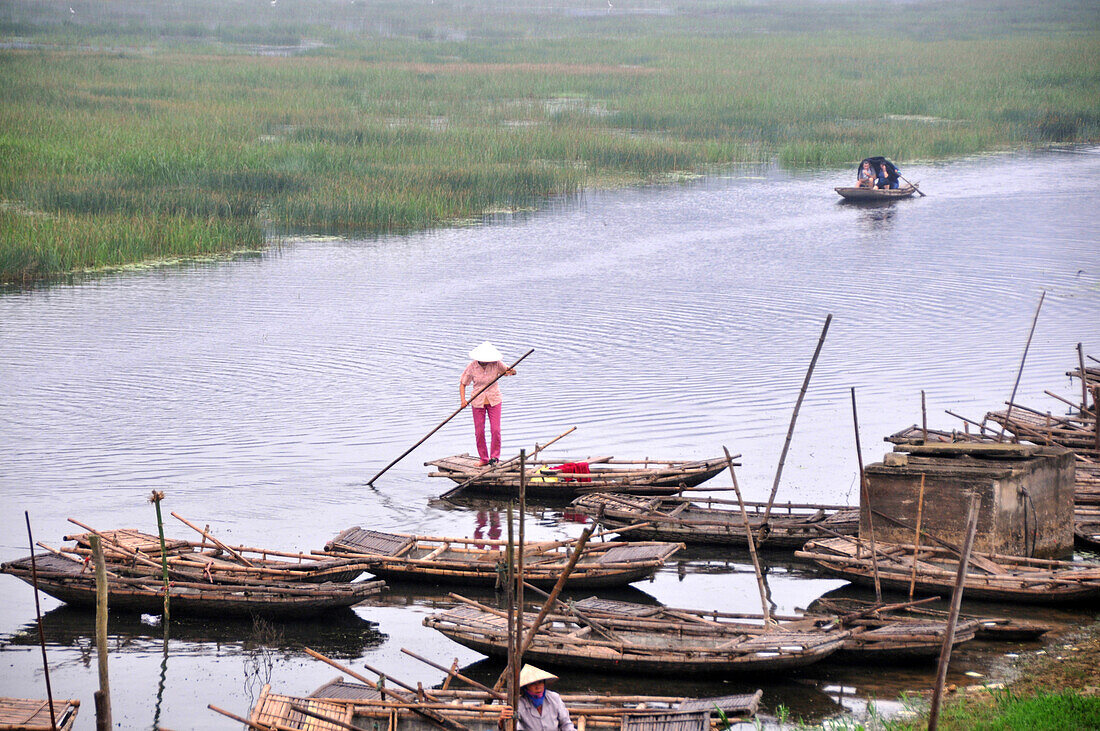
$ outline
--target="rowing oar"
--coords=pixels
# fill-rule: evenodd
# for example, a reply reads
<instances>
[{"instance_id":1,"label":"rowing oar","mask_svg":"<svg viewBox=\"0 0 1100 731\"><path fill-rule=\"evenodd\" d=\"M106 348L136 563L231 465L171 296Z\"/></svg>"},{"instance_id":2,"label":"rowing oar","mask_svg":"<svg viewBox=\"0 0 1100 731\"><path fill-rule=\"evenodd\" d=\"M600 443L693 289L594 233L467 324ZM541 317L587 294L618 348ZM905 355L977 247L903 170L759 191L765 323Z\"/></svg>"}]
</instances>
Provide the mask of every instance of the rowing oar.
<instances>
[{"instance_id":1,"label":"rowing oar","mask_svg":"<svg viewBox=\"0 0 1100 731\"><path fill-rule=\"evenodd\" d=\"M502 471L508 467L520 461L520 455L517 456L497 465L489 466L441 495L442 499L446 499L457 493L472 483L492 473ZM557 441L576 430L576 425L567 430L542 446L537 445L531 456L532 460L542 451Z\"/></svg>"},{"instance_id":2,"label":"rowing oar","mask_svg":"<svg viewBox=\"0 0 1100 731\"><path fill-rule=\"evenodd\" d=\"M484 387L474 394L465 404L455 411L442 422L411 447L387 465L370 479L366 484L370 486L383 474L423 443L464 409L471 403L482 393L492 386L509 371L513 369L529 355L534 351L530 349L510 366L506 369L505 373L500 374Z\"/></svg>"},{"instance_id":3,"label":"rowing oar","mask_svg":"<svg viewBox=\"0 0 1100 731\"><path fill-rule=\"evenodd\" d=\"M916 190L916 191L920 196L924 197L927 195L921 191L917 185L915 185L899 174L898 173L898 177Z\"/></svg>"}]
</instances>

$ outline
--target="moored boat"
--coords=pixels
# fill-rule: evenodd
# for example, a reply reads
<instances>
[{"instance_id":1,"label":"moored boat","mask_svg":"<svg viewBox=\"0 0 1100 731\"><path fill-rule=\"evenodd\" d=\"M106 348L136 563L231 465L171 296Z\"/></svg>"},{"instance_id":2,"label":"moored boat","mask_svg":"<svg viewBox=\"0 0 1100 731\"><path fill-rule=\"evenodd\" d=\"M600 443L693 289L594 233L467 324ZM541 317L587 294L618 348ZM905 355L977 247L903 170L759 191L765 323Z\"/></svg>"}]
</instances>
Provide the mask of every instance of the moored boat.
<instances>
[{"instance_id":1,"label":"moored boat","mask_svg":"<svg viewBox=\"0 0 1100 731\"><path fill-rule=\"evenodd\" d=\"M698 460L622 460L609 457L555 460L533 460L526 463L525 478L526 495L531 498L555 500L571 500L580 495L596 492L611 492L644 495L673 494L684 488L695 487L719 474L728 467L725 458ZM428 476L448 478L473 494L518 495L521 477L518 461L512 460L496 466L483 466L477 457L465 453L430 461L424 464L438 468Z\"/></svg>"},{"instance_id":2,"label":"moored boat","mask_svg":"<svg viewBox=\"0 0 1100 731\"><path fill-rule=\"evenodd\" d=\"M881 202L909 198L919 191L919 183L904 186L894 189L882 189L848 186L834 187L835 191L846 200L864 202Z\"/></svg>"},{"instance_id":3,"label":"moored boat","mask_svg":"<svg viewBox=\"0 0 1100 731\"><path fill-rule=\"evenodd\" d=\"M691 544L744 546L748 541L739 502L708 497L687 498L672 496L643 497L598 493L580 497L572 503L573 510L594 517L599 515L601 524L610 530L631 526L630 536L655 540L671 540ZM858 532L858 508L846 506L781 503L774 504L767 523L767 529L762 531L767 502L743 502L757 547L793 550L814 538L827 537L835 534L850 535Z\"/></svg>"},{"instance_id":4,"label":"moored boat","mask_svg":"<svg viewBox=\"0 0 1100 731\"><path fill-rule=\"evenodd\" d=\"M486 539L421 536L367 530L356 526L343 531L324 546L323 554L351 558L364 563L371 574L391 580L460 584L493 585L498 584L506 541ZM683 548L683 544L660 542L602 542L586 544L566 582L573 587L602 587L621 586L651 576L674 554ZM550 542L526 543L524 550L525 581L537 585L552 587L569 561L574 540Z\"/></svg>"}]
</instances>

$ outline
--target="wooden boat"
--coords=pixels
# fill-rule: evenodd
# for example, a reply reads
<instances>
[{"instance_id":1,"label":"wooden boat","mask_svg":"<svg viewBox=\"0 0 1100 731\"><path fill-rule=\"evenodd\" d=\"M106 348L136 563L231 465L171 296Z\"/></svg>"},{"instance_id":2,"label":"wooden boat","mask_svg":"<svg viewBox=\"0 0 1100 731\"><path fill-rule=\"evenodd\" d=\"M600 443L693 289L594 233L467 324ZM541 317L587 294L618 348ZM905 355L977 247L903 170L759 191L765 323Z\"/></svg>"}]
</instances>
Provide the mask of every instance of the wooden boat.
<instances>
[{"instance_id":1,"label":"wooden boat","mask_svg":"<svg viewBox=\"0 0 1100 731\"><path fill-rule=\"evenodd\" d=\"M351 582L365 572L367 567L356 559L321 557L315 555L241 546L232 546L204 539L200 542L165 538L165 552L170 576L175 579L212 583L263 584L271 581L319 583L324 582ZM75 542L76 547L66 552L82 559L91 555L89 540L94 533L103 539L104 555L112 571L129 576L162 576L163 569L159 537L133 529L117 529L65 536L63 540Z\"/></svg>"},{"instance_id":2,"label":"wooden boat","mask_svg":"<svg viewBox=\"0 0 1100 731\"><path fill-rule=\"evenodd\" d=\"M300 728L308 720L313 731L341 731L347 727L376 728L387 727L395 714L398 727L406 731L438 731L438 726L423 719L412 710L412 705L363 683L348 682L337 676L304 698L272 693L269 685L264 686L249 718L250 723L263 728ZM701 699L666 696L625 696L594 694L560 694L571 718L579 728L634 729L649 731L717 731L719 720L715 711L717 707L732 722L746 722L757 713L762 692ZM459 723L472 731L496 730L503 700L483 690L451 688L448 683L445 687L425 691L432 699L418 697L416 705L423 710L433 711L448 721Z\"/></svg>"},{"instance_id":3,"label":"wooden boat","mask_svg":"<svg viewBox=\"0 0 1100 731\"><path fill-rule=\"evenodd\" d=\"M947 622L949 612L915 604L901 607L896 605L892 608L876 602L849 598L818 598L808 608L808 614L853 615L910 619L919 618L931 619L941 622ZM975 638L980 639L1004 641L1024 641L1037 639L1055 627L1036 622L1005 617L991 617L960 613L959 620L976 624Z\"/></svg>"},{"instance_id":4,"label":"wooden boat","mask_svg":"<svg viewBox=\"0 0 1100 731\"><path fill-rule=\"evenodd\" d=\"M837 187L833 189L846 200L862 202L878 202L889 201L911 197L918 191L919 182L911 184L904 185L896 189L884 189L861 187Z\"/></svg>"},{"instance_id":5,"label":"wooden boat","mask_svg":"<svg viewBox=\"0 0 1100 731\"><path fill-rule=\"evenodd\" d=\"M590 603L569 613L548 613L523 657L532 664L565 666L608 672L731 675L740 673L784 670L814 664L842 648L851 633L837 626L781 627L765 629L762 625L724 620L720 615L651 618L643 614L655 608L640 604L637 615L626 615L620 606L615 613L601 614L598 619L584 611L600 600L585 600ZM423 623L459 643L489 656L507 657L507 613L457 596L464 604L426 618ZM524 624L532 625L537 615L524 612Z\"/></svg>"},{"instance_id":6,"label":"wooden boat","mask_svg":"<svg viewBox=\"0 0 1100 731\"><path fill-rule=\"evenodd\" d=\"M1052 604L1094 601L1100 600L1100 564L1039 559L973 552L964 582L964 598L998 601ZM914 591L924 594L951 595L958 568L958 557L953 551L935 546L919 546L914 579L914 546L910 544L879 543L874 547L879 579L883 588L906 592L913 581ZM864 585L873 584L872 553L868 542L852 537L810 541L794 555L814 562L828 572Z\"/></svg>"},{"instance_id":7,"label":"wooden boat","mask_svg":"<svg viewBox=\"0 0 1100 731\"><path fill-rule=\"evenodd\" d=\"M715 498L651 497L626 496L609 493L599 493L580 497L571 504L576 511L594 517L601 514L600 523L611 530L644 523L642 527L631 527L630 537L678 541L688 544L730 545L745 546L747 541L743 518L737 502ZM797 549L811 539L830 536L834 534L849 535L857 533L859 518L857 507L784 503L773 505L766 531L760 531L767 502L744 502L753 534L760 548Z\"/></svg>"},{"instance_id":8,"label":"wooden boat","mask_svg":"<svg viewBox=\"0 0 1100 731\"><path fill-rule=\"evenodd\" d=\"M499 579L505 541L486 539L436 537L389 533L363 529L357 526L343 531L325 545L323 554L348 557L364 563L372 574L394 580L468 584L495 585ZM587 544L567 581L567 587L604 587L621 586L651 576L674 554L683 548L683 544L654 542L605 542ZM566 541L529 543L525 546L524 565L526 580L534 585L553 586L568 562L574 540Z\"/></svg>"},{"instance_id":9,"label":"wooden boat","mask_svg":"<svg viewBox=\"0 0 1100 731\"><path fill-rule=\"evenodd\" d=\"M1075 539L1082 545L1089 548L1100 547L1100 506L1088 506L1084 507L1078 506L1075 510L1075 518L1074 531Z\"/></svg>"},{"instance_id":10,"label":"wooden boat","mask_svg":"<svg viewBox=\"0 0 1100 731\"><path fill-rule=\"evenodd\" d=\"M298 583L267 581L260 585L173 581L169 584L170 612L181 615L232 616L257 615L282 618L311 616L333 609L351 606L379 593L385 585L381 580L352 583ZM59 600L74 605L94 608L96 600L95 572L81 561L57 554L36 557L38 589ZM161 579L147 576L127 577L110 571L108 575L109 608L113 611L133 611L155 614L163 612L164 585ZM0 570L32 584L31 557L1 564Z\"/></svg>"},{"instance_id":11,"label":"wooden boat","mask_svg":"<svg viewBox=\"0 0 1100 731\"><path fill-rule=\"evenodd\" d=\"M673 494L685 487L694 487L714 477L728 467L724 458L691 461L681 460L618 460L611 457L597 457L574 460L535 460L527 462L526 477L526 495L532 499L571 500L580 495L595 492L612 492L645 495ZM492 470L482 465L477 457L463 454L430 461L424 464L438 468L428 476L447 478L460 485L469 482L466 489L473 493L501 495L518 495L521 475L518 462L510 461ZM587 472L567 472L568 465L583 465Z\"/></svg>"},{"instance_id":12,"label":"wooden boat","mask_svg":"<svg viewBox=\"0 0 1100 731\"><path fill-rule=\"evenodd\" d=\"M898 615L880 615L868 607L846 612L818 612L789 616L779 615L770 617L784 630L811 632L839 627L851 633L842 646L829 660L850 659L873 662L893 662L919 660L938 656L946 633L946 621L927 617L915 619ZM615 628L620 620L643 620L648 624L674 627L685 622L716 624L720 627L747 627L750 632L763 632L765 621L760 613L730 613L655 606L591 597L571 605L575 611L605 627ZM954 645L974 639L978 621L966 619L958 622Z\"/></svg>"},{"instance_id":13,"label":"wooden boat","mask_svg":"<svg viewBox=\"0 0 1100 731\"><path fill-rule=\"evenodd\" d=\"M75 699L67 700L54 700L52 704L53 716L56 726L51 725L50 703L46 700L13 698L2 697L0 701L0 729L16 731L71 731L81 702Z\"/></svg>"}]
</instances>

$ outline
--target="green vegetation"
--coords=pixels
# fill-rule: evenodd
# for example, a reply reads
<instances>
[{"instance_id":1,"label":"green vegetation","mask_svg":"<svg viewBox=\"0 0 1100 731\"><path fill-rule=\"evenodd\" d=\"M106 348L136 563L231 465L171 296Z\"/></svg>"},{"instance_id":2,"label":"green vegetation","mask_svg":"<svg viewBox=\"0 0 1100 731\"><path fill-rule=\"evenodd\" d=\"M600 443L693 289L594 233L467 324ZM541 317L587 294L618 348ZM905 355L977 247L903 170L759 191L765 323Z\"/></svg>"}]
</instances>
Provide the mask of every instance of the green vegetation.
<instances>
[{"instance_id":1,"label":"green vegetation","mask_svg":"<svg viewBox=\"0 0 1100 731\"><path fill-rule=\"evenodd\" d=\"M1029 3L1025 0L926 2L735 3L699 0L616 8L583 0L546 2L281 0L277 3L201 0L167 5L149 0L109 3L76 0L69 6L43 2L10 3L0 12L0 202L0 280L16 281L146 259L201 253L251 248L278 231L369 232L416 229L526 206L588 186L652 180L664 174L776 159L788 166L840 165L872 152L908 161L1043 144L1095 142L1100 138L1100 13L1088 2Z\"/></svg>"}]
</instances>

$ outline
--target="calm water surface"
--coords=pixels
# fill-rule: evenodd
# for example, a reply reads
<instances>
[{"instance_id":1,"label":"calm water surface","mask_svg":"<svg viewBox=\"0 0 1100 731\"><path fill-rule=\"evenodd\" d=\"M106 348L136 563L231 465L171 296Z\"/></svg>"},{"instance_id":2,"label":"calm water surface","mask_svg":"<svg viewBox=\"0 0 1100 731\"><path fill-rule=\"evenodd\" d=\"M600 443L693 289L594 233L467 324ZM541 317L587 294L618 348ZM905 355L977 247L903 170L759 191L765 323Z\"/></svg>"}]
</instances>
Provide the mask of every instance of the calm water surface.
<instances>
[{"instance_id":1,"label":"calm water surface","mask_svg":"<svg viewBox=\"0 0 1100 731\"><path fill-rule=\"evenodd\" d=\"M601 193L476 226L370 240L296 240L260 257L107 275L75 284L0 293L0 560L27 555L23 510L30 511L36 538L55 545L75 529L68 516L101 528L156 528L149 490L165 490L166 506L233 542L287 549L315 549L348 525L440 535L489 535L502 529L501 505L436 501L450 485L427 477L424 460L473 449L468 415L461 415L369 488L365 481L457 407L457 380L470 347L490 339L511 359L536 350L504 385L505 452L516 452L577 426L556 455L692 458L741 453L740 481L749 498L767 498L793 404L827 313L834 318L798 422L779 492L781 500L855 503L856 460L849 388L856 387L865 461L880 459L885 435L920 421L921 390L926 391L930 427L963 428L945 409L977 420L1009 398L1040 292L1047 292L1017 396L1025 405L1061 410L1044 388L1071 398L1076 343L1100 357L1100 238L1094 233L1100 190L1100 149L983 158L904 170L929 196L871 208L841 204L830 187L848 183L849 171L794 175L773 169L744 170L686 185ZM245 714L266 677L282 692L306 693L336 674L297 649L306 643L353 664L358 658L407 680L436 683L441 674L400 653L402 646L492 677L500 667L420 626L420 620L445 601L445 592L395 588L380 601L325 621L267 628L188 621L175 624L166 661L156 620L118 616L111 623L115 718L122 728L235 728L205 709L208 702ZM935 668L866 668L829 664L772 679L724 683L618 680L569 674L562 688L616 687L638 692L733 692L763 684L765 705L816 720L875 702L889 713L901 691L929 687ZM748 556L693 552L620 598L735 611L760 608ZM80 728L92 728L95 661L91 616L43 599L55 695L83 700ZM4 575L0 579L0 696L44 696L28 586ZM783 556L768 557L768 588L779 611L789 612L845 585ZM1011 647L986 643L959 650L952 682L972 682L965 671L997 676ZM536 507L529 514L528 534L536 538L574 536L582 529L555 507ZM1020 610L1072 626L1090 612ZM168 533L185 537L190 530L178 523Z\"/></svg>"}]
</instances>

